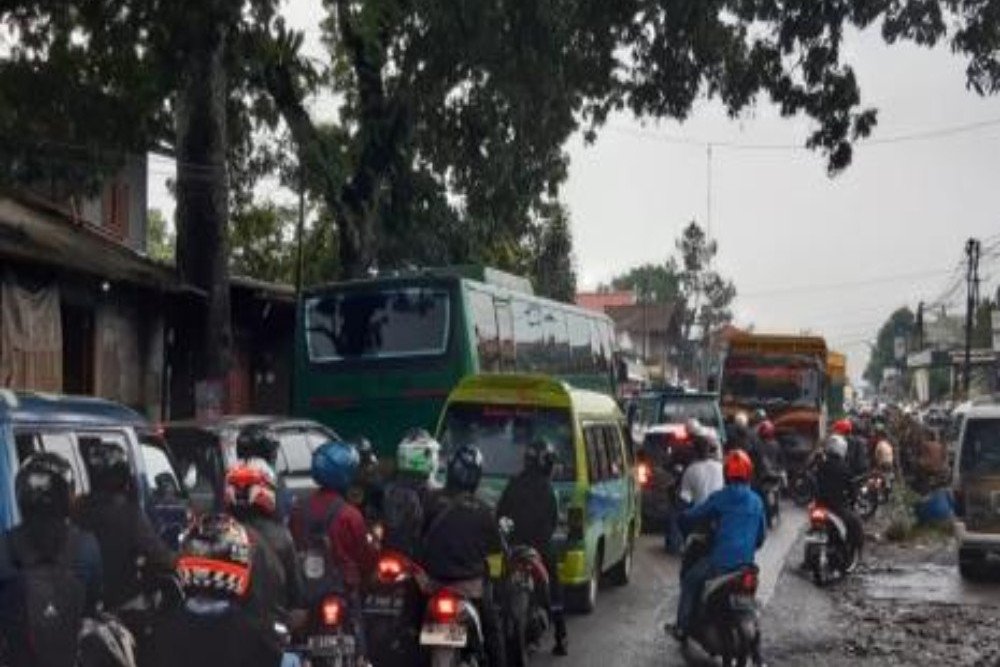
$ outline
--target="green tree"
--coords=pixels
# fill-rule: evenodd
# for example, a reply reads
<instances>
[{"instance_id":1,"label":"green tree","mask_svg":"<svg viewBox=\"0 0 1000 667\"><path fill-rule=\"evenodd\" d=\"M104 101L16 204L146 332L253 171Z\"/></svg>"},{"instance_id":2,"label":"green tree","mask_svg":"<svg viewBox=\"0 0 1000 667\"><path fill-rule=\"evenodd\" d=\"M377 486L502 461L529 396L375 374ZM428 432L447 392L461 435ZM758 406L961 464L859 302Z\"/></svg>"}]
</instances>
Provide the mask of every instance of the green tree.
<instances>
[{"instance_id":1,"label":"green tree","mask_svg":"<svg viewBox=\"0 0 1000 667\"><path fill-rule=\"evenodd\" d=\"M168 228L166 218L159 209L150 209L147 215L147 253L149 257L161 262L174 263L174 246L175 238L172 230Z\"/></svg>"},{"instance_id":2,"label":"green tree","mask_svg":"<svg viewBox=\"0 0 1000 667\"><path fill-rule=\"evenodd\" d=\"M675 258L670 258L661 264L655 264L649 263L634 267L612 279L610 285L613 290L633 290L640 298L647 299L657 303L673 303L680 297L680 281L677 270L677 264Z\"/></svg>"},{"instance_id":3,"label":"green tree","mask_svg":"<svg viewBox=\"0 0 1000 667\"><path fill-rule=\"evenodd\" d=\"M702 341L707 341L712 332L732 321L733 317L731 307L736 295L736 289L732 281L725 279L712 269L712 262L718 251L717 243L709 239L703 229L693 220L683 231L675 246L680 256L678 279L683 300L681 324L682 339L689 342L694 325L699 327Z\"/></svg>"},{"instance_id":4,"label":"green tree","mask_svg":"<svg viewBox=\"0 0 1000 667\"><path fill-rule=\"evenodd\" d=\"M569 303L573 303L576 292L576 275L574 264L572 245L572 233L570 228L568 211L561 205L551 206L547 218L541 221L536 231L537 241L533 250L534 258L532 270L536 291L542 295Z\"/></svg>"},{"instance_id":5,"label":"green tree","mask_svg":"<svg viewBox=\"0 0 1000 667\"><path fill-rule=\"evenodd\" d=\"M878 331L875 344L871 349L871 355L863 375L864 379L872 386L877 387L881 383L884 369L897 366L895 355L895 343L897 336L909 341L915 329L916 318L914 313L909 307L903 307L894 311Z\"/></svg>"}]
</instances>

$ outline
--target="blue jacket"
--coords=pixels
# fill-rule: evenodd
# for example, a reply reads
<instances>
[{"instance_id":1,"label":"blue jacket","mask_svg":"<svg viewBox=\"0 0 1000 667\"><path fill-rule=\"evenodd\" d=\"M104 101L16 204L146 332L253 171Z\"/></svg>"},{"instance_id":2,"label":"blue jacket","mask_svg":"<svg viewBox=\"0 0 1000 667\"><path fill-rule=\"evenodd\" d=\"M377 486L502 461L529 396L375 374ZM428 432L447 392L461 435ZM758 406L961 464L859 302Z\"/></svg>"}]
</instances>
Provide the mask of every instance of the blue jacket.
<instances>
[{"instance_id":1,"label":"blue jacket","mask_svg":"<svg viewBox=\"0 0 1000 667\"><path fill-rule=\"evenodd\" d=\"M755 551L762 545L766 534L765 510L760 497L747 484L737 483L727 485L707 498L704 502L685 511L681 517L681 525L686 528L694 524L709 521L716 524L710 557L713 567L720 571L728 572L753 563Z\"/></svg>"}]
</instances>

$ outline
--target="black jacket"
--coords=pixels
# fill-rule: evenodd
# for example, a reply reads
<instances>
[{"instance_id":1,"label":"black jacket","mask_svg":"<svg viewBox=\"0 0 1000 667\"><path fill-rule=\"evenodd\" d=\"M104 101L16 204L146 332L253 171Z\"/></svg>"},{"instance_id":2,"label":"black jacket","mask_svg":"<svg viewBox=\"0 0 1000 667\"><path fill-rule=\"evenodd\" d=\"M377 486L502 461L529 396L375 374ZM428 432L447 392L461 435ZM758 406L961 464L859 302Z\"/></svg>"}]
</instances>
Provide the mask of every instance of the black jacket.
<instances>
[{"instance_id":1,"label":"black jacket","mask_svg":"<svg viewBox=\"0 0 1000 667\"><path fill-rule=\"evenodd\" d=\"M492 553L498 553L501 548L499 532L493 513L487 505L472 494L445 491L429 496L423 539L423 566L433 578L446 583L487 577L488 573L487 557Z\"/></svg>"},{"instance_id":2,"label":"black jacket","mask_svg":"<svg viewBox=\"0 0 1000 667\"><path fill-rule=\"evenodd\" d=\"M513 541L517 544L524 544L532 547L541 552L545 552L549 546L558 521L558 505L552 482L548 477L536 471L526 470L509 481L501 497L497 507L497 517L509 517L514 523Z\"/></svg>"},{"instance_id":3,"label":"black jacket","mask_svg":"<svg viewBox=\"0 0 1000 667\"><path fill-rule=\"evenodd\" d=\"M112 611L141 592L137 560L141 557L145 560L144 576L173 573L175 556L160 539L147 517L137 504L120 495L102 497L92 496L84 497L78 508L76 523L96 537L100 547L103 570L104 603Z\"/></svg>"},{"instance_id":4,"label":"black jacket","mask_svg":"<svg viewBox=\"0 0 1000 667\"><path fill-rule=\"evenodd\" d=\"M284 609L299 609L304 607L304 584L295 546L291 533L283 524L271 518L257 515L253 515L245 518L244 523L257 532L264 543L269 548L280 564L280 584L280 589L277 594L277 605Z\"/></svg>"},{"instance_id":5,"label":"black jacket","mask_svg":"<svg viewBox=\"0 0 1000 667\"><path fill-rule=\"evenodd\" d=\"M831 508L837 513L841 513L851 505L853 493L852 486L852 475L847 463L844 459L837 456L827 456L817 471L817 493L816 497L819 502Z\"/></svg>"}]
</instances>

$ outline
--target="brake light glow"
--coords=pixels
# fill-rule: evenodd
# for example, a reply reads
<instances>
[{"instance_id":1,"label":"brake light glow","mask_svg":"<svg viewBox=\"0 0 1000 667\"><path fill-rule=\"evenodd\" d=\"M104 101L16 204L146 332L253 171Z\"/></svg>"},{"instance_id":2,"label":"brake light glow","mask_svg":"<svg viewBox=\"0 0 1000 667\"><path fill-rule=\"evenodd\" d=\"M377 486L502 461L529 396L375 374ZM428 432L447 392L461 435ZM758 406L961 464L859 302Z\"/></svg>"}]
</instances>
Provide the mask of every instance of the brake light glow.
<instances>
[{"instance_id":1,"label":"brake light glow","mask_svg":"<svg viewBox=\"0 0 1000 667\"><path fill-rule=\"evenodd\" d=\"M330 627L334 627L340 624L343 611L343 605L339 598L331 596L324 599L321 606L321 614L323 625Z\"/></svg>"},{"instance_id":2,"label":"brake light glow","mask_svg":"<svg viewBox=\"0 0 1000 667\"><path fill-rule=\"evenodd\" d=\"M458 616L459 600L453 592L447 590L443 590L435 594L431 601L430 608L431 615L436 622L442 624L449 624L454 622Z\"/></svg>"},{"instance_id":3,"label":"brake light glow","mask_svg":"<svg viewBox=\"0 0 1000 667\"><path fill-rule=\"evenodd\" d=\"M821 526L825 524L827 520L827 512L823 507L817 506L812 506L809 511L809 517L810 523L814 526Z\"/></svg>"},{"instance_id":4,"label":"brake light glow","mask_svg":"<svg viewBox=\"0 0 1000 667\"><path fill-rule=\"evenodd\" d=\"M740 587L742 591L752 594L756 592L758 585L758 577L756 573L750 570L746 570L743 574L740 581Z\"/></svg>"},{"instance_id":5,"label":"brake light glow","mask_svg":"<svg viewBox=\"0 0 1000 667\"><path fill-rule=\"evenodd\" d=\"M641 462L636 465L636 476L638 484L642 487L646 487L650 484L652 477L652 472L649 463Z\"/></svg>"},{"instance_id":6,"label":"brake light glow","mask_svg":"<svg viewBox=\"0 0 1000 667\"><path fill-rule=\"evenodd\" d=\"M377 567L377 576L380 582L385 583L393 583L399 580L404 574L404 567L402 561L397 557L393 555L385 555L378 560Z\"/></svg>"}]
</instances>

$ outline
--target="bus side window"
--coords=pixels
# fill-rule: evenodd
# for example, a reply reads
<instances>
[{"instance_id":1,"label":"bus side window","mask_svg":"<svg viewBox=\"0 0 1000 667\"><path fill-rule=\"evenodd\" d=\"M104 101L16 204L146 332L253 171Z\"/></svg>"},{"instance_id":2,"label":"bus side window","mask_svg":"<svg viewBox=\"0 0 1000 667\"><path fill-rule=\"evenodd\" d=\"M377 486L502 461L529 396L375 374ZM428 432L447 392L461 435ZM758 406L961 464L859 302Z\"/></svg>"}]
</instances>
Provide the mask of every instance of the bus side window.
<instances>
[{"instance_id":1,"label":"bus side window","mask_svg":"<svg viewBox=\"0 0 1000 667\"><path fill-rule=\"evenodd\" d=\"M618 479L623 475L624 467L622 444L620 437L620 431L616 425L606 425L601 427L604 437L604 444L607 454L609 477L614 479Z\"/></svg>"},{"instance_id":2,"label":"bus side window","mask_svg":"<svg viewBox=\"0 0 1000 667\"><path fill-rule=\"evenodd\" d=\"M514 331L515 331L513 314L510 300L495 299L495 307L498 331L500 363L501 371L513 371L517 368L516 359L516 347Z\"/></svg>"},{"instance_id":3,"label":"bus side window","mask_svg":"<svg viewBox=\"0 0 1000 667\"><path fill-rule=\"evenodd\" d=\"M544 357L543 324L543 313L540 306L530 301L518 299L513 301L514 319L514 330L516 346L516 356L517 370L524 372L537 372L540 368Z\"/></svg>"},{"instance_id":4,"label":"bus side window","mask_svg":"<svg viewBox=\"0 0 1000 667\"><path fill-rule=\"evenodd\" d=\"M492 295L488 293L470 288L467 292L471 319L475 336L480 372L499 372L500 354L496 313Z\"/></svg>"},{"instance_id":5,"label":"bus side window","mask_svg":"<svg viewBox=\"0 0 1000 667\"><path fill-rule=\"evenodd\" d=\"M587 374L593 372L594 365L591 350L591 336L589 320L578 314L570 314L568 317L569 339L572 372L580 374Z\"/></svg>"},{"instance_id":6,"label":"bus side window","mask_svg":"<svg viewBox=\"0 0 1000 667\"><path fill-rule=\"evenodd\" d=\"M606 452L604 451L602 434L599 426L595 425L591 425L584 428L584 435L586 444L589 479L591 484L595 484L603 481L606 477L607 466L606 465Z\"/></svg>"},{"instance_id":7,"label":"bus side window","mask_svg":"<svg viewBox=\"0 0 1000 667\"><path fill-rule=\"evenodd\" d=\"M565 315L561 310L551 309L544 312L544 328L545 370L551 374L563 374L570 371L570 362L569 343Z\"/></svg>"}]
</instances>

